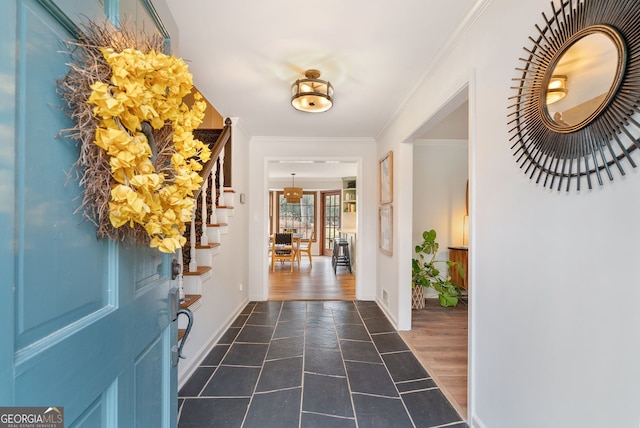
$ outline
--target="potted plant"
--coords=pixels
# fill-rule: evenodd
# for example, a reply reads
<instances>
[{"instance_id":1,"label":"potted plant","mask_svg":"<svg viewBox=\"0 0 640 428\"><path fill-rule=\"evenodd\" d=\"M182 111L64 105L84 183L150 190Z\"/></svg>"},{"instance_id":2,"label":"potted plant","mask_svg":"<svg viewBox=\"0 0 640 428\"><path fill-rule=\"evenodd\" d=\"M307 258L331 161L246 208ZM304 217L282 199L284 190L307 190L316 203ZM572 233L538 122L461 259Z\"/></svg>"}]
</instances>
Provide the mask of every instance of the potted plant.
<instances>
[{"instance_id":1,"label":"potted plant","mask_svg":"<svg viewBox=\"0 0 640 428\"><path fill-rule=\"evenodd\" d=\"M451 282L451 276L443 274L437 265L444 265L451 269L456 267L464 278L464 270L460 264L449 260L445 261L434 260L438 251L439 245L436 240L436 233L434 229L422 232L423 242L415 247L415 251L417 258L412 258L412 285L414 288L419 287L432 287L438 294L440 305L445 307L456 306L460 295L460 291L459 287Z\"/></svg>"},{"instance_id":2,"label":"potted plant","mask_svg":"<svg viewBox=\"0 0 640 428\"><path fill-rule=\"evenodd\" d=\"M412 281L412 309L423 309L425 306L424 287L416 283L415 278L415 272L413 275L414 279Z\"/></svg>"}]
</instances>

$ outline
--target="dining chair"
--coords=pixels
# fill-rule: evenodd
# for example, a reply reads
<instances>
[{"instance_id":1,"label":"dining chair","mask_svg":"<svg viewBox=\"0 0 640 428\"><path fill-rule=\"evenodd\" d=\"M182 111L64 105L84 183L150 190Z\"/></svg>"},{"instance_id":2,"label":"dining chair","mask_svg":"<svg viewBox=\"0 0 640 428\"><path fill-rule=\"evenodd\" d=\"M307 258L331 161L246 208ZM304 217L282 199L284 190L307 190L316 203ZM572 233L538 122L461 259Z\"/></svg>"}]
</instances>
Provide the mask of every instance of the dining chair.
<instances>
[{"instance_id":1,"label":"dining chair","mask_svg":"<svg viewBox=\"0 0 640 428\"><path fill-rule=\"evenodd\" d=\"M273 236L271 264L272 266L272 271L275 271L275 262L280 261L282 265L286 261L290 261L290 271L293 272L293 266L297 259L297 249L294 243L292 233L277 233Z\"/></svg>"},{"instance_id":2,"label":"dining chair","mask_svg":"<svg viewBox=\"0 0 640 428\"><path fill-rule=\"evenodd\" d=\"M311 251L313 242L315 239L315 230L313 230L310 236L308 241L305 241L301 242L298 248L298 265L300 265L301 252L307 254L309 261L311 267L312 265L312 256Z\"/></svg>"}]
</instances>

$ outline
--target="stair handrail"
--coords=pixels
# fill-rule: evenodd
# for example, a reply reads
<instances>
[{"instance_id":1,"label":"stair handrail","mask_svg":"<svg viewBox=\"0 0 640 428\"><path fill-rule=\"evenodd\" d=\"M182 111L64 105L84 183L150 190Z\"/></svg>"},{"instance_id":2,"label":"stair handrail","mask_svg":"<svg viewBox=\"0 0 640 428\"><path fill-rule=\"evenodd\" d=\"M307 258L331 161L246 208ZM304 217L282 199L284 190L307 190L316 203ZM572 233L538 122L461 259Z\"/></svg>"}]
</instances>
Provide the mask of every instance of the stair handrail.
<instances>
[{"instance_id":1,"label":"stair handrail","mask_svg":"<svg viewBox=\"0 0 640 428\"><path fill-rule=\"evenodd\" d=\"M232 120L228 117L225 121L225 125L221 133L214 144L214 146L211 150L211 156L209 160L204 164L200 175L204 178L208 177L212 170L215 163L228 142L231 140L231 134ZM199 196L202 189L200 187L194 194L194 200ZM223 174L222 170L220 174Z\"/></svg>"},{"instance_id":2,"label":"stair handrail","mask_svg":"<svg viewBox=\"0 0 640 428\"><path fill-rule=\"evenodd\" d=\"M194 193L193 197L195 202L192 214L189 242L190 246L190 255L189 272L197 271L196 252L195 219L195 215L198 204L197 202L204 187L206 192L205 184L211 174L213 169L227 144L231 139L232 134L231 132L232 120L226 117L224 127L213 145L210 158L203 166L200 175L203 179L203 183ZM216 195L212 193L212 211L215 212L216 199ZM182 266L184 266L184 254L181 250L179 259ZM203 236L206 232L206 218L203 216ZM216 192L215 186L212 186L211 192ZM203 202L206 202L206 194L203 194ZM183 293L183 286L181 282L179 288ZM220 175L225 173L220 168Z\"/></svg>"}]
</instances>

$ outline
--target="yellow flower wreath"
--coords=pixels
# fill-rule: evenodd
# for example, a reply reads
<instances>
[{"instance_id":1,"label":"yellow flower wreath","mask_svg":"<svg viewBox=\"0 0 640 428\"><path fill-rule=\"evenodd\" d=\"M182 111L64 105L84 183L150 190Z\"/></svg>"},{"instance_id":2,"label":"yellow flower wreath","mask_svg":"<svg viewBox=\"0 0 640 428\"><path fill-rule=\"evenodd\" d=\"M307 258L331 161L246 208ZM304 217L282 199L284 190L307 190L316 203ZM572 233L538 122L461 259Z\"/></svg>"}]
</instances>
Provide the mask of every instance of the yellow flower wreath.
<instances>
[{"instance_id":1,"label":"yellow flower wreath","mask_svg":"<svg viewBox=\"0 0 640 428\"><path fill-rule=\"evenodd\" d=\"M94 105L93 115L100 120L95 133L94 143L109 155L111 172L116 184L112 185L109 207L111 224L116 228L126 225L142 224L151 238L150 246L158 248L161 252L172 253L185 244L186 240L182 235L186 223L190 221L194 206L193 192L199 188L202 182L199 172L211 154L208 146L193 137L192 131L201 124L206 104L197 92L194 97L196 101L190 109L183 101L183 97L190 93L193 87L192 78L185 63L180 59L153 51L145 54L135 49L127 49L117 53L111 48L100 48L101 52L113 71L109 82L97 81L91 85L92 92L87 102ZM147 122L155 129L161 129L167 121L172 124L175 152L171 157L172 176L157 172L153 162L154 151L142 130L143 122Z\"/></svg>"}]
</instances>

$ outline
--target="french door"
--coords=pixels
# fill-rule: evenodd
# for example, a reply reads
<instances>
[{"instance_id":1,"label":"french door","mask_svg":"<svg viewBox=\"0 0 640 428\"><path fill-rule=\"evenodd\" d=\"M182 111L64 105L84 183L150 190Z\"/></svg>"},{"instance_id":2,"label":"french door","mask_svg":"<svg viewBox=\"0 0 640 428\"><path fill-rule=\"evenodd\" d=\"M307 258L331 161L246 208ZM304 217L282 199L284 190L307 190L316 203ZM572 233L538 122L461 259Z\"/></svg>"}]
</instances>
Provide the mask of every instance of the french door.
<instances>
[{"instance_id":1,"label":"french door","mask_svg":"<svg viewBox=\"0 0 640 428\"><path fill-rule=\"evenodd\" d=\"M322 225L321 232L320 247L320 253L324 255L332 255L334 238L339 236L341 216L341 193L338 189L338 191L321 192L322 206L322 216L320 224Z\"/></svg>"},{"instance_id":2,"label":"french door","mask_svg":"<svg viewBox=\"0 0 640 428\"><path fill-rule=\"evenodd\" d=\"M76 212L81 187L67 176L79 154L75 142L56 135L71 124L60 108L62 103L56 91L56 81L66 74L68 57L61 53L62 41L72 39L79 20L90 18L97 22L105 20L105 10L138 10L134 20L138 26L155 22L137 0L121 0L118 8L115 0L8 0L2 3L0 17L0 38L3 47L0 67L2 102L0 110L0 267L3 273L0 277L0 407L54 407L63 413L65 427L176 427L177 411L177 372L171 361L171 349L177 337L177 324L172 322L170 297L175 286L170 276L172 258L145 247L127 247L111 241L97 240L95 227Z\"/></svg>"}]
</instances>

